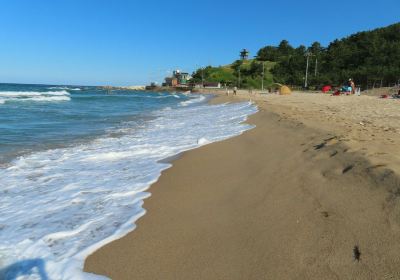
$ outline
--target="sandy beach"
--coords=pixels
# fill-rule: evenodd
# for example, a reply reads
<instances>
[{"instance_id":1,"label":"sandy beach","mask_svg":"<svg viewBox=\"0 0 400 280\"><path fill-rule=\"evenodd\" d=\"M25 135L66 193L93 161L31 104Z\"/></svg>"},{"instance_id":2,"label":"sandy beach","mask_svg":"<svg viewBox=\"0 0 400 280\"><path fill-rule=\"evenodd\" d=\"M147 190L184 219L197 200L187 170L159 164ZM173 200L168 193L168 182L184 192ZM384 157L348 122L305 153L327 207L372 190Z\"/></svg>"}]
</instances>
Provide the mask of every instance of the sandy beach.
<instances>
[{"instance_id":1,"label":"sandy beach","mask_svg":"<svg viewBox=\"0 0 400 280\"><path fill-rule=\"evenodd\" d=\"M137 228L126 236L105 246L87 258L84 270L115 279L400 279L400 244L398 240L400 232L400 181L397 175L400 171L400 158L398 153L400 105L399 100L382 100L372 96L345 96L335 97L319 94L295 93L290 96L248 94L244 92L229 98L222 93L211 102L233 102L252 99L259 107L259 111L247 121L257 127L239 136L183 153L149 190L152 196L144 201L146 215L137 221Z\"/></svg>"}]
</instances>

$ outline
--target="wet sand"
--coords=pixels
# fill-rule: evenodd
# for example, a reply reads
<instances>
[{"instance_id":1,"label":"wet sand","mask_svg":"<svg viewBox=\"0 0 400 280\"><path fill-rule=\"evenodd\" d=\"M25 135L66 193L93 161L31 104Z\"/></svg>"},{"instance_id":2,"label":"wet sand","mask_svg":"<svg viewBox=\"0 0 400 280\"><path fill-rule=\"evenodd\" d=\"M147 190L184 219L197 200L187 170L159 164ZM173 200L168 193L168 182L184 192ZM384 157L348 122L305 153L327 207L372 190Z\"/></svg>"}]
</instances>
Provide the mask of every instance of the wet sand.
<instances>
[{"instance_id":1,"label":"wet sand","mask_svg":"<svg viewBox=\"0 0 400 280\"><path fill-rule=\"evenodd\" d=\"M392 131L373 126L377 121L371 117L366 125L360 125L345 114L340 114L340 108L354 101L349 99L338 105L339 99L323 99L294 95L290 97L274 96L249 96L244 94L234 98L222 96L215 100L221 102L253 99L257 101L260 111L247 121L257 127L240 136L183 153L149 190L153 195L143 203L148 213L137 222L137 228L126 236L105 246L87 258L84 270L116 279L400 279L400 273L400 205L400 182L396 173L398 156L390 145L379 145L382 137L396 141L398 136ZM369 139L370 145L356 138L373 134L370 130L357 131L360 126L378 130ZM337 118L342 118L350 124L338 123ZM327 112L337 112L332 118Z\"/></svg>"}]
</instances>

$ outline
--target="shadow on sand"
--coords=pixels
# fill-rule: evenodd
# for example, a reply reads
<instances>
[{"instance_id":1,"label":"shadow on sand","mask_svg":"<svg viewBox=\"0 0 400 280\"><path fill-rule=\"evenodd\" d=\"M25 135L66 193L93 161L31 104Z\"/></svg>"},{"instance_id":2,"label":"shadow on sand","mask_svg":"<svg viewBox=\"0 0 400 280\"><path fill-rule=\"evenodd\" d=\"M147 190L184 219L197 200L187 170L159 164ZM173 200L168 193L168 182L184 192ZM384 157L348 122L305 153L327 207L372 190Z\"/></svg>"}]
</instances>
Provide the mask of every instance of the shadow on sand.
<instances>
[{"instance_id":1,"label":"shadow on sand","mask_svg":"<svg viewBox=\"0 0 400 280\"><path fill-rule=\"evenodd\" d=\"M11 265L4 268L0 269L0 280L14 280L21 276L25 276L34 275L39 276L39 280L49 280L49 279L45 270L45 262L41 259L28 259L30 260L25 260L17 262Z\"/></svg>"}]
</instances>

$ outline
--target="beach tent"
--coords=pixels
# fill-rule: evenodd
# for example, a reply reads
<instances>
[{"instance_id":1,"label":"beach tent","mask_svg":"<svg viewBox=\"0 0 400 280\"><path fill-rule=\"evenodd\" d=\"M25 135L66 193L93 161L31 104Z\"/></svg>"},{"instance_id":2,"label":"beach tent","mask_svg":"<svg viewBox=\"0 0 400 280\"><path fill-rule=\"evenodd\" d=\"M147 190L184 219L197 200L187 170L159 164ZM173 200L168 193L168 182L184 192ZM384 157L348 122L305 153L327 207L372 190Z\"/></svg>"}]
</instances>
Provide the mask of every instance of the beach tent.
<instances>
[{"instance_id":1,"label":"beach tent","mask_svg":"<svg viewBox=\"0 0 400 280\"><path fill-rule=\"evenodd\" d=\"M282 95L289 95L291 94L291 90L288 86L282 85L279 90L279 94Z\"/></svg>"},{"instance_id":2,"label":"beach tent","mask_svg":"<svg viewBox=\"0 0 400 280\"><path fill-rule=\"evenodd\" d=\"M322 87L322 92L325 93L331 90L333 88L329 85L326 85Z\"/></svg>"}]
</instances>

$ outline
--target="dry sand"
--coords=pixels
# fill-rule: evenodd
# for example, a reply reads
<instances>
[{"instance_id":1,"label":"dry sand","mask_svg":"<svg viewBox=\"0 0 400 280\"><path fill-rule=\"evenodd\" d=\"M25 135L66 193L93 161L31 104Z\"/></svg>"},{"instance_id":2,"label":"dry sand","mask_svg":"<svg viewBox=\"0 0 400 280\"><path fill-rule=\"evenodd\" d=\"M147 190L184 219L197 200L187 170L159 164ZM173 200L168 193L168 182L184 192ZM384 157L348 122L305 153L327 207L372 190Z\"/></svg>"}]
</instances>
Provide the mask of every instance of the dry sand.
<instances>
[{"instance_id":1,"label":"dry sand","mask_svg":"<svg viewBox=\"0 0 400 280\"><path fill-rule=\"evenodd\" d=\"M370 97L335 97L297 93L291 96L249 96L243 93L234 98L221 96L216 100L221 102L248 99L257 100L260 110L248 120L257 127L238 137L205 146L185 153L173 162L173 167L165 171L158 182L151 187L152 196L143 203L148 213L137 222L137 228L125 237L102 248L87 259L84 270L118 279L400 279L400 203L400 183L396 174L399 169L399 158L396 148L399 138L400 125L390 118L399 119L400 101L378 99ZM355 246L359 247L360 259L355 259Z\"/></svg>"}]
</instances>

